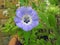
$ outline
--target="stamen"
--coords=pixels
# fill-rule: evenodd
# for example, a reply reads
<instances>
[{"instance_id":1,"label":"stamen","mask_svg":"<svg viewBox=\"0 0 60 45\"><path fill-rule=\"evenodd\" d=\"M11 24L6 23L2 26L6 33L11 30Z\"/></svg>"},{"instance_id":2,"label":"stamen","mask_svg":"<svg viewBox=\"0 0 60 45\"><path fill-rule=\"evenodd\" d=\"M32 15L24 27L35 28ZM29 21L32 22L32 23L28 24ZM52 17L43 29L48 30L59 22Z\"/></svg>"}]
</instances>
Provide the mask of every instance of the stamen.
<instances>
[{"instance_id":1,"label":"stamen","mask_svg":"<svg viewBox=\"0 0 60 45\"><path fill-rule=\"evenodd\" d=\"M30 21L29 17L25 17L24 20L25 23L29 23Z\"/></svg>"},{"instance_id":2,"label":"stamen","mask_svg":"<svg viewBox=\"0 0 60 45\"><path fill-rule=\"evenodd\" d=\"M22 19L22 22L27 25L31 24L32 20L30 15L24 15Z\"/></svg>"}]
</instances>

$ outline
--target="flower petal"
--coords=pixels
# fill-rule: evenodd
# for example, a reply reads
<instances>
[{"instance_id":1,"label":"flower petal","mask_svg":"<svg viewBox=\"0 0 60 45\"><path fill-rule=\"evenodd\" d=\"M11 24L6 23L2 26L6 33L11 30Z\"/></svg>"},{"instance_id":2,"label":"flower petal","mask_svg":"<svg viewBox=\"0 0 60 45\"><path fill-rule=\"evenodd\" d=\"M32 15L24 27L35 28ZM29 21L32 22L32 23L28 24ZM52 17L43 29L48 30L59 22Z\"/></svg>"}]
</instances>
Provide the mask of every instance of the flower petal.
<instances>
[{"instance_id":1,"label":"flower petal","mask_svg":"<svg viewBox=\"0 0 60 45\"><path fill-rule=\"evenodd\" d=\"M33 10L31 16L32 14L32 20L38 20L37 12Z\"/></svg>"},{"instance_id":2,"label":"flower petal","mask_svg":"<svg viewBox=\"0 0 60 45\"><path fill-rule=\"evenodd\" d=\"M23 30L27 31L32 30L33 27L30 25L24 25Z\"/></svg>"},{"instance_id":3,"label":"flower petal","mask_svg":"<svg viewBox=\"0 0 60 45\"><path fill-rule=\"evenodd\" d=\"M37 12L30 7L28 7L27 11L29 11L26 13L32 17L32 20L38 20Z\"/></svg>"},{"instance_id":4,"label":"flower petal","mask_svg":"<svg viewBox=\"0 0 60 45\"><path fill-rule=\"evenodd\" d=\"M23 25L23 30L27 31L32 30L32 28L36 27L39 23L38 21L33 21L35 22L31 22L33 23L29 25Z\"/></svg>"},{"instance_id":5,"label":"flower petal","mask_svg":"<svg viewBox=\"0 0 60 45\"><path fill-rule=\"evenodd\" d=\"M39 23L38 21L33 21L31 25L32 27L36 27Z\"/></svg>"},{"instance_id":6,"label":"flower petal","mask_svg":"<svg viewBox=\"0 0 60 45\"><path fill-rule=\"evenodd\" d=\"M23 6L23 7L17 9L16 12L16 16L20 17L20 18L24 15L26 14L26 7Z\"/></svg>"},{"instance_id":7,"label":"flower petal","mask_svg":"<svg viewBox=\"0 0 60 45\"><path fill-rule=\"evenodd\" d=\"M20 23L21 22L21 18L20 20L17 16L14 18L15 23Z\"/></svg>"},{"instance_id":8,"label":"flower petal","mask_svg":"<svg viewBox=\"0 0 60 45\"><path fill-rule=\"evenodd\" d=\"M16 24L19 28L23 28L23 25L21 21L20 23L16 23Z\"/></svg>"},{"instance_id":9,"label":"flower petal","mask_svg":"<svg viewBox=\"0 0 60 45\"><path fill-rule=\"evenodd\" d=\"M31 7L27 7L27 14L30 15L31 15L33 9Z\"/></svg>"}]
</instances>

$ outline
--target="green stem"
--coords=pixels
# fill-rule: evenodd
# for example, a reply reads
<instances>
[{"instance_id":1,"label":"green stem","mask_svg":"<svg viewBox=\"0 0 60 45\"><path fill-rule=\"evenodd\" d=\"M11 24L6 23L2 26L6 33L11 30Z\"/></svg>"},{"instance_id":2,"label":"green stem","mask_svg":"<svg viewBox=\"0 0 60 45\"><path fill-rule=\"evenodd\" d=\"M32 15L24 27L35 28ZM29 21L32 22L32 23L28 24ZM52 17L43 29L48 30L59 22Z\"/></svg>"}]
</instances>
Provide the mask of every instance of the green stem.
<instances>
[{"instance_id":1,"label":"green stem","mask_svg":"<svg viewBox=\"0 0 60 45\"><path fill-rule=\"evenodd\" d=\"M30 32L24 32L25 44L26 45L28 45L28 41L30 36Z\"/></svg>"}]
</instances>

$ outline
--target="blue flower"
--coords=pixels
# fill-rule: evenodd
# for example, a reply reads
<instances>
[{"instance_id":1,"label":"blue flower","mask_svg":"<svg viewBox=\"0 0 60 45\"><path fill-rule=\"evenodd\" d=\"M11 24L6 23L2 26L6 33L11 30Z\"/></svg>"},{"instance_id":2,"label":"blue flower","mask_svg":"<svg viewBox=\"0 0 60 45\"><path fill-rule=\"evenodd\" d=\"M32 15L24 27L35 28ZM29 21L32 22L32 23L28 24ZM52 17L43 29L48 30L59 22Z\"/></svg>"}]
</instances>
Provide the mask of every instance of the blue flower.
<instances>
[{"instance_id":1,"label":"blue flower","mask_svg":"<svg viewBox=\"0 0 60 45\"><path fill-rule=\"evenodd\" d=\"M23 7L25 6L18 8L16 11L16 18L15 16L14 20L17 26L21 28L25 31L33 30L31 29L35 27L39 24L39 21L36 11L34 10L30 7Z\"/></svg>"}]
</instances>

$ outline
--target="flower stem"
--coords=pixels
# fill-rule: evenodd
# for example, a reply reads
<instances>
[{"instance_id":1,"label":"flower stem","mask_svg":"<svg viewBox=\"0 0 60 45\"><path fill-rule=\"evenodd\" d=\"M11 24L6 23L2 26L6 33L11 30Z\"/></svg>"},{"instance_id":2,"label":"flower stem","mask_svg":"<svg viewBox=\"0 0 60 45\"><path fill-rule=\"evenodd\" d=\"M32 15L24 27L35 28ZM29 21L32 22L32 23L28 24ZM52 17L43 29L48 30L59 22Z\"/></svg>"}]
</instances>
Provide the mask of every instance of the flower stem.
<instances>
[{"instance_id":1,"label":"flower stem","mask_svg":"<svg viewBox=\"0 0 60 45\"><path fill-rule=\"evenodd\" d=\"M24 32L25 44L26 45L28 45L28 41L30 36L30 32Z\"/></svg>"}]
</instances>

